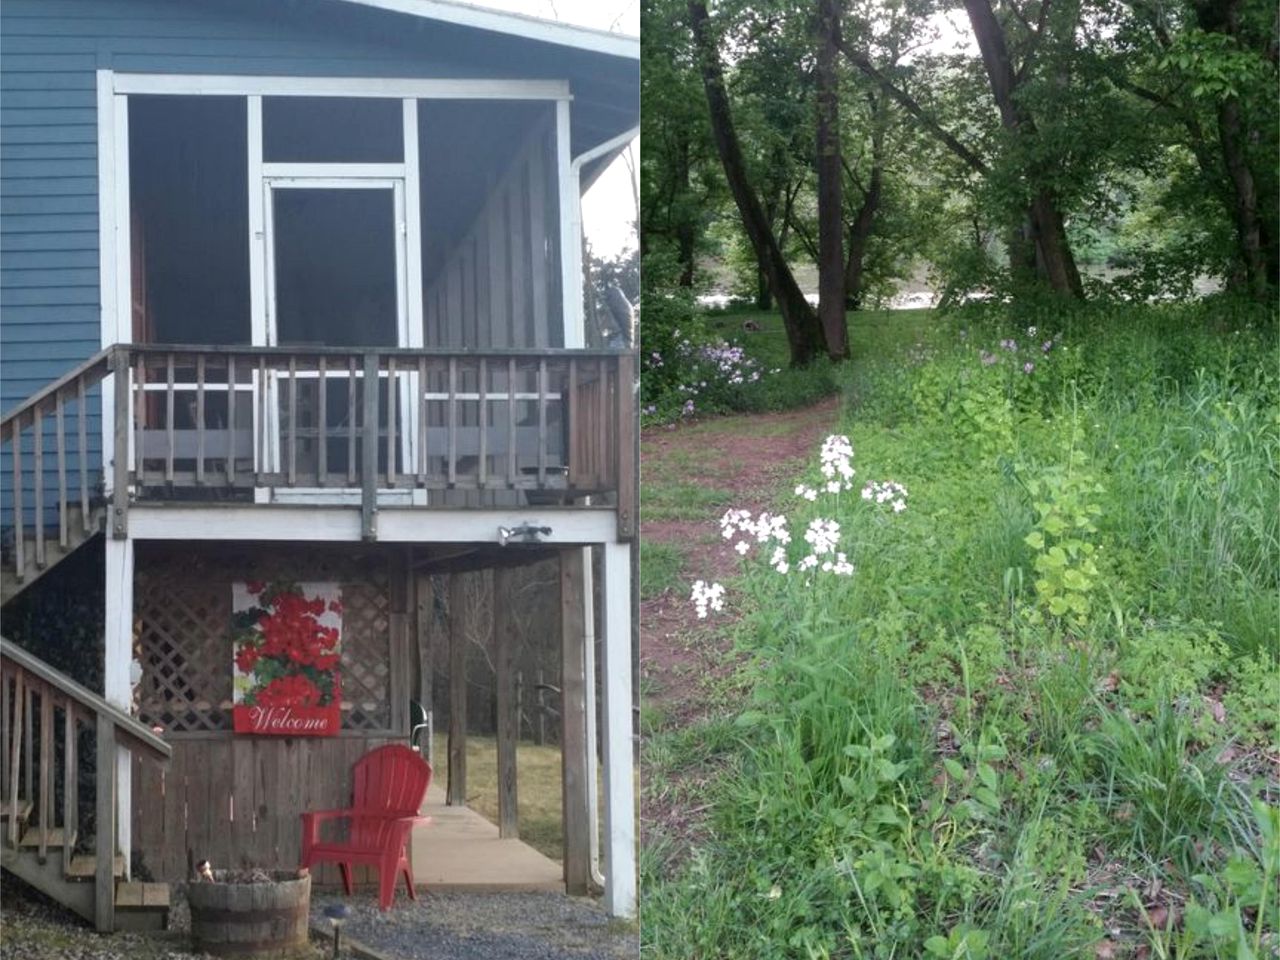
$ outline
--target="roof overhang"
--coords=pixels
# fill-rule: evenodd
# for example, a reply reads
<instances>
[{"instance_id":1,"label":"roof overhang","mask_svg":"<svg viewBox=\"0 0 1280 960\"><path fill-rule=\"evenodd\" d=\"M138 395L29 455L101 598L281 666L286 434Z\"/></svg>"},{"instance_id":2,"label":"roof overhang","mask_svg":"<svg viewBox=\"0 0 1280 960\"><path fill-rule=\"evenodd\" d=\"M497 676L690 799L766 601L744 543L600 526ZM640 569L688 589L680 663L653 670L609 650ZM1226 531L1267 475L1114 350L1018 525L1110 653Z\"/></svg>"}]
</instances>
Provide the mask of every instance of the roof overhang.
<instances>
[{"instance_id":1,"label":"roof overhang","mask_svg":"<svg viewBox=\"0 0 1280 960\"><path fill-rule=\"evenodd\" d=\"M547 20L526 15L489 9L446 0L337 0L344 2L532 40L610 56L640 60L640 41L635 37Z\"/></svg>"}]
</instances>

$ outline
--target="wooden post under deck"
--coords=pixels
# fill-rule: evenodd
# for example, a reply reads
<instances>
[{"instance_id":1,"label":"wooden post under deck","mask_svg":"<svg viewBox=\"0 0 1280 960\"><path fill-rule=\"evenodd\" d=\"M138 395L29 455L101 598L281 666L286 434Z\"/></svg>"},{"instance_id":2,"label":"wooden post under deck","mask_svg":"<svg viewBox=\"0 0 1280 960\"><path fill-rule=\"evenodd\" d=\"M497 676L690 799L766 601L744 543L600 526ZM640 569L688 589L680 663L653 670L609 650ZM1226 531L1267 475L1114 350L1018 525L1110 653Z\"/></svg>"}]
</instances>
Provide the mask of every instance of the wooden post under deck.
<instances>
[{"instance_id":1,"label":"wooden post under deck","mask_svg":"<svg viewBox=\"0 0 1280 960\"><path fill-rule=\"evenodd\" d=\"M417 700L429 714L433 711L434 655L434 641L436 634L434 587L430 576L426 574L415 574L416 612L416 640L418 675ZM428 742L426 751L427 759L434 764L434 744Z\"/></svg>"},{"instance_id":2,"label":"wooden post under deck","mask_svg":"<svg viewBox=\"0 0 1280 960\"><path fill-rule=\"evenodd\" d=\"M450 708L448 776L447 801L448 805L466 805L466 642L465 631L466 627L465 574L454 573L449 576Z\"/></svg>"},{"instance_id":3,"label":"wooden post under deck","mask_svg":"<svg viewBox=\"0 0 1280 960\"><path fill-rule=\"evenodd\" d=\"M493 628L495 641L496 665L498 801L499 832L500 838L518 838L517 744L519 716L515 693L515 661L517 653L517 639L511 602L513 597L513 567L499 567L493 571Z\"/></svg>"},{"instance_id":4,"label":"wooden post under deck","mask_svg":"<svg viewBox=\"0 0 1280 960\"><path fill-rule=\"evenodd\" d=\"M634 729L633 711L631 637L632 607L629 545L625 543L605 543L603 547L603 635L601 672L603 692L602 718L606 882L604 896L605 908L612 917L635 917L637 907Z\"/></svg>"},{"instance_id":5,"label":"wooden post under deck","mask_svg":"<svg viewBox=\"0 0 1280 960\"><path fill-rule=\"evenodd\" d=\"M134 540L105 538L105 580L104 699L125 712L131 713L132 697L130 670L133 654L134 576ZM127 881L131 876L132 820L132 767L131 752L121 746L118 750L115 775L117 798L116 841L124 862L124 877Z\"/></svg>"},{"instance_id":6,"label":"wooden post under deck","mask_svg":"<svg viewBox=\"0 0 1280 960\"><path fill-rule=\"evenodd\" d=\"M564 854L563 858L566 892L573 895L587 894L590 874L588 792L594 786L587 783L587 748L585 698L585 636L583 592L583 550L577 546L560 550L560 571L562 642L561 710L562 720L562 806Z\"/></svg>"}]
</instances>

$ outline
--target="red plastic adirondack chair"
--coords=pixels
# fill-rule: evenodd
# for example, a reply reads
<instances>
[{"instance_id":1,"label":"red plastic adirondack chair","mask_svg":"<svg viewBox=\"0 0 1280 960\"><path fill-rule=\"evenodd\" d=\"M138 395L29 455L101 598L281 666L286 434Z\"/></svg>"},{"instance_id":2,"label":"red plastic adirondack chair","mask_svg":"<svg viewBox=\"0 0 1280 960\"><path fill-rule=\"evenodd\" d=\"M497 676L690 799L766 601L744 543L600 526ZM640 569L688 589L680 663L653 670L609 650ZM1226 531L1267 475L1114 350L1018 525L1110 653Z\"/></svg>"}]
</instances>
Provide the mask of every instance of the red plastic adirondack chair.
<instances>
[{"instance_id":1,"label":"red plastic adirondack chair","mask_svg":"<svg viewBox=\"0 0 1280 960\"><path fill-rule=\"evenodd\" d=\"M351 870L353 864L373 865L378 869L380 908L385 911L391 905L398 875L403 874L410 899L417 899L405 849L414 826L430 822L431 818L418 815L429 786L432 772L430 765L409 747L393 744L374 749L358 760L353 768L353 800L350 808L306 812L302 814L303 828L302 866L307 869L320 862L337 862L346 895L353 893ZM345 841L320 841L320 824L332 820L346 820L351 824Z\"/></svg>"}]
</instances>

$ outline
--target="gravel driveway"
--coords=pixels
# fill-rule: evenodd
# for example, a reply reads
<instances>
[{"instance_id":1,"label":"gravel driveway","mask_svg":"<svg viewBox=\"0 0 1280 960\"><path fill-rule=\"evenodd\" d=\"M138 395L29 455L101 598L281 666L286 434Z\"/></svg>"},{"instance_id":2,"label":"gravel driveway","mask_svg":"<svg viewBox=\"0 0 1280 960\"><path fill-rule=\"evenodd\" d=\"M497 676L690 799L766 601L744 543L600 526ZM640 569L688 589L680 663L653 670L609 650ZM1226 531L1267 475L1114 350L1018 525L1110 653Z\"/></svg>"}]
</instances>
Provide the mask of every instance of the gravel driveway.
<instances>
[{"instance_id":1,"label":"gravel driveway","mask_svg":"<svg viewBox=\"0 0 1280 960\"><path fill-rule=\"evenodd\" d=\"M312 898L312 918L328 930L329 926L321 911L329 904L346 903L352 911L343 932L396 960L635 960L638 956L638 936L634 925L611 921L596 901L548 893L467 894L421 892L416 904L399 895L391 911L380 913L374 895L345 898L336 892L316 891ZM188 912L184 896L175 896L169 931L154 935L124 934L99 935L68 911L6 874L0 906L0 960L206 960L207 956L190 951ZM314 941L302 960L328 960L332 956L330 944Z\"/></svg>"},{"instance_id":2,"label":"gravel driveway","mask_svg":"<svg viewBox=\"0 0 1280 960\"><path fill-rule=\"evenodd\" d=\"M638 956L638 936L634 925L610 920L598 902L551 893L505 893L471 894L435 892L420 893L416 904L399 895L391 911L381 913L373 896L357 896L349 899L320 892L312 896L312 918L328 926L321 911L329 904L344 902L353 912L344 925L344 932L373 948L400 960L635 960Z\"/></svg>"}]
</instances>

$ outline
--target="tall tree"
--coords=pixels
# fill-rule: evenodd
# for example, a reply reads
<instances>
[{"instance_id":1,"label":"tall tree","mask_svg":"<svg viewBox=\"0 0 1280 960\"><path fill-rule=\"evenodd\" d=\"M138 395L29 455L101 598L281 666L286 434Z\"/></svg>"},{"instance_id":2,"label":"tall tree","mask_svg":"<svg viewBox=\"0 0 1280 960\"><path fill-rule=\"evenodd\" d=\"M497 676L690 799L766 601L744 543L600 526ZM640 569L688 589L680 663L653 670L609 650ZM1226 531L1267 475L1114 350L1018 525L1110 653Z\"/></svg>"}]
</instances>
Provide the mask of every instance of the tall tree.
<instances>
[{"instance_id":1,"label":"tall tree","mask_svg":"<svg viewBox=\"0 0 1280 960\"><path fill-rule=\"evenodd\" d=\"M1030 239L1035 245L1037 264L1052 288L1057 292L1083 298L1081 279L1067 240L1064 219L1043 167L1043 158L1035 158L1025 171L1031 196L1027 220L1030 228ZM964 0L964 5L973 29L1003 126L1017 139L1030 140L1037 136L1036 122L1019 97L1019 88L1022 82L1015 72L1002 25L997 18L989 0ZM1048 11L1050 0L1041 0L1041 15ZM1036 33L1046 29L1043 15Z\"/></svg>"},{"instance_id":2,"label":"tall tree","mask_svg":"<svg viewBox=\"0 0 1280 960\"><path fill-rule=\"evenodd\" d=\"M829 355L836 360L847 359L849 352L845 308L845 267L842 248L843 217L842 180L839 117L839 90L837 64L840 30L839 0L818 0L816 40L817 54L816 60L817 110L816 151L818 234L819 319L825 333Z\"/></svg>"},{"instance_id":3,"label":"tall tree","mask_svg":"<svg viewBox=\"0 0 1280 960\"><path fill-rule=\"evenodd\" d=\"M1248 110L1236 88L1232 86L1219 95L1216 111L1216 122L1222 158L1231 184L1233 200L1232 209L1240 257L1244 272L1244 285L1251 297L1263 302L1269 299L1268 286L1277 282L1277 260L1275 231L1260 214L1259 205L1258 178L1250 161L1249 141L1259 137L1259 131L1251 124ZM1248 49L1249 43L1248 32L1240 0L1195 0L1193 6L1198 27L1207 35L1215 35L1227 41L1229 52ZM1269 83L1271 103L1276 102L1275 74L1277 34L1273 31L1265 46L1271 66ZM1276 19L1274 31L1280 31L1280 19ZM1276 158L1273 151L1270 157L1273 169ZM1273 222L1276 210L1267 211Z\"/></svg>"},{"instance_id":4,"label":"tall tree","mask_svg":"<svg viewBox=\"0 0 1280 960\"><path fill-rule=\"evenodd\" d=\"M869 167L865 183L857 174L852 165L842 158L842 163L850 183L861 194L861 200L848 227L847 255L844 270L844 293L846 309L860 310L863 297L863 281L865 262L876 218L880 210L884 190L885 150L889 109L883 94L877 91L867 95L871 125Z\"/></svg>"},{"instance_id":5,"label":"tall tree","mask_svg":"<svg viewBox=\"0 0 1280 960\"><path fill-rule=\"evenodd\" d=\"M694 283L698 256L703 249L706 229L723 195L715 150L701 100L701 81L693 61L687 35L680 22L684 9L684 0L648 0L642 7L641 55L645 65L641 78L643 103L640 205L640 252L647 265L644 274L689 289Z\"/></svg>"},{"instance_id":6,"label":"tall tree","mask_svg":"<svg viewBox=\"0 0 1280 960\"><path fill-rule=\"evenodd\" d=\"M704 0L688 0L688 16L707 103L713 136L729 188L739 212L745 231L777 301L787 335L792 366L805 366L825 351L827 346L823 329L815 312L803 295L779 246L754 188L749 180L734 123L717 46Z\"/></svg>"}]
</instances>

